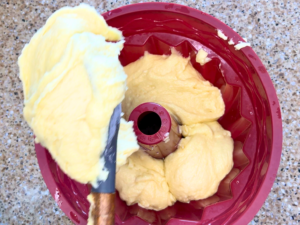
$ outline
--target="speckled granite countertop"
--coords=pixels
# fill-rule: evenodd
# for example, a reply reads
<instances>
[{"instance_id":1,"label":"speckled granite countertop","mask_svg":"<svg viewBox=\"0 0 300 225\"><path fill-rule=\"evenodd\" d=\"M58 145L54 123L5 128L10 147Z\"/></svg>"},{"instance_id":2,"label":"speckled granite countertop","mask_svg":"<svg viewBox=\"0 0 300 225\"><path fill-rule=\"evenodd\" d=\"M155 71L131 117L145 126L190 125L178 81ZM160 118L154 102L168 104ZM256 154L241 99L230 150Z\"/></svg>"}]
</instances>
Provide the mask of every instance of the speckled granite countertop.
<instances>
[{"instance_id":1,"label":"speckled granite countertop","mask_svg":"<svg viewBox=\"0 0 300 225\"><path fill-rule=\"evenodd\" d=\"M280 102L282 110L284 143L281 162L277 177L271 192L260 211L250 224L300 224L300 136L300 93L298 87L300 83L300 28L300 5L298 0L288 1L258 1L241 0L237 1L211 1L180 0L176 1L170 1L199 9L216 17L227 24L243 36L247 38L266 67L274 83ZM82 1L60 1L34 0L16 1L9 0L0 2L0 106L0 171L0 224L73 224L59 208L50 194L44 182L39 169L34 149L33 134L22 117L23 97L21 82L18 77L17 59L24 45L55 10L67 5L73 6L77 5ZM144 1L126 0L98 0L85 2L96 7L100 13L116 8L125 4L135 3Z\"/></svg>"}]
</instances>

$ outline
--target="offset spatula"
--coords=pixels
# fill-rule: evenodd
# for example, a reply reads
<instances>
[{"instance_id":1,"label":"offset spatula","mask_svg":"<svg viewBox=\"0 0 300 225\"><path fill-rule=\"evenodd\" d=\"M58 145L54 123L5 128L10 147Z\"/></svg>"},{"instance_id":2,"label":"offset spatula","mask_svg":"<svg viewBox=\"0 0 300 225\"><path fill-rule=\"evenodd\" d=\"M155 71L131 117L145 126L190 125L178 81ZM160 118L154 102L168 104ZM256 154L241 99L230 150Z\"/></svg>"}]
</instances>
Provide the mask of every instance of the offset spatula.
<instances>
[{"instance_id":1,"label":"offset spatula","mask_svg":"<svg viewBox=\"0 0 300 225\"><path fill-rule=\"evenodd\" d=\"M98 181L98 185L96 188L92 188L91 193L94 200L95 207L92 210L91 215L93 219L95 225L114 225L115 211L115 182L116 164L116 160L117 140L119 128L121 113L121 104L119 104L114 110L110 121L107 142L107 144L102 156L105 160L105 166L109 172L108 177L106 181Z\"/></svg>"}]
</instances>

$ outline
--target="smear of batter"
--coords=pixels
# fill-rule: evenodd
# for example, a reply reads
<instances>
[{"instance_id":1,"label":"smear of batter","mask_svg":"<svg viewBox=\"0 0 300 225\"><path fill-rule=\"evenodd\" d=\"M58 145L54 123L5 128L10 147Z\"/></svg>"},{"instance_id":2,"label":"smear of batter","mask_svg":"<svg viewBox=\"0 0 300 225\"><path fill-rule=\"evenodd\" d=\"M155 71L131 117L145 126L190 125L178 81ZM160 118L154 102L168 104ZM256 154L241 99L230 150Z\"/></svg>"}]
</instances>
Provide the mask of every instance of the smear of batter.
<instances>
[{"instance_id":1,"label":"smear of batter","mask_svg":"<svg viewBox=\"0 0 300 225\"><path fill-rule=\"evenodd\" d=\"M235 44L233 40L234 39L230 39L228 42L229 45L234 45Z\"/></svg>"},{"instance_id":2,"label":"smear of batter","mask_svg":"<svg viewBox=\"0 0 300 225\"><path fill-rule=\"evenodd\" d=\"M234 45L235 50L239 50L243 48L248 46L251 47L250 43L244 42L239 42L238 44Z\"/></svg>"},{"instance_id":3,"label":"smear of batter","mask_svg":"<svg viewBox=\"0 0 300 225\"><path fill-rule=\"evenodd\" d=\"M202 66L208 62L212 60L208 57L207 58L208 54L205 50L201 49L200 49L197 54L196 57L196 62L200 63L201 67Z\"/></svg>"},{"instance_id":4,"label":"smear of batter","mask_svg":"<svg viewBox=\"0 0 300 225\"><path fill-rule=\"evenodd\" d=\"M217 35L224 40L227 40L228 38L221 30L217 30Z\"/></svg>"}]
</instances>

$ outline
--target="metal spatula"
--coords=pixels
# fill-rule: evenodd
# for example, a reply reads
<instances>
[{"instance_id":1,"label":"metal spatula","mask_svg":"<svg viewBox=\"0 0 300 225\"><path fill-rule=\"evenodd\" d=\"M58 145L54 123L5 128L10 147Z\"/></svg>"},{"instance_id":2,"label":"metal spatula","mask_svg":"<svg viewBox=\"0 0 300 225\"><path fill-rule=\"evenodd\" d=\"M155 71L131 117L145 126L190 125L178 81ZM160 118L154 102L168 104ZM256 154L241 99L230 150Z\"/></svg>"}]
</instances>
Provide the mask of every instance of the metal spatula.
<instances>
[{"instance_id":1,"label":"metal spatula","mask_svg":"<svg viewBox=\"0 0 300 225\"><path fill-rule=\"evenodd\" d=\"M99 181L96 188L92 188L91 193L94 200L95 206L92 210L91 216L93 217L94 225L113 225L115 216L115 178L116 168L117 140L119 128L121 113L121 104L119 104L114 110L110 121L108 135L107 144L102 156L105 160L105 166L109 173L108 178L104 181Z\"/></svg>"}]
</instances>

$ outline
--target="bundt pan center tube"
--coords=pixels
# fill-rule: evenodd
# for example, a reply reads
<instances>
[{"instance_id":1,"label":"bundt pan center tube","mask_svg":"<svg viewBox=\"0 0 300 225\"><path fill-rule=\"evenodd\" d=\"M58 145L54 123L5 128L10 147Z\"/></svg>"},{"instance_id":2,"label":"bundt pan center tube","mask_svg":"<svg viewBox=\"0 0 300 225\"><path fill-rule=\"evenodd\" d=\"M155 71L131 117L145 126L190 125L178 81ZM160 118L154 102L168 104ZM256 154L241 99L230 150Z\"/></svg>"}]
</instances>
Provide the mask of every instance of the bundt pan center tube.
<instances>
[{"instance_id":1,"label":"bundt pan center tube","mask_svg":"<svg viewBox=\"0 0 300 225\"><path fill-rule=\"evenodd\" d=\"M131 113L129 117L129 121L134 121L134 131L137 137L137 139L141 147L150 155L155 158L164 158L176 150L181 137L178 124L173 117L169 114L167 110L160 105L152 102L148 102L140 105L135 108Z\"/></svg>"}]
</instances>

